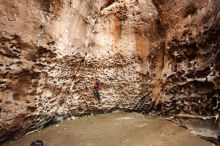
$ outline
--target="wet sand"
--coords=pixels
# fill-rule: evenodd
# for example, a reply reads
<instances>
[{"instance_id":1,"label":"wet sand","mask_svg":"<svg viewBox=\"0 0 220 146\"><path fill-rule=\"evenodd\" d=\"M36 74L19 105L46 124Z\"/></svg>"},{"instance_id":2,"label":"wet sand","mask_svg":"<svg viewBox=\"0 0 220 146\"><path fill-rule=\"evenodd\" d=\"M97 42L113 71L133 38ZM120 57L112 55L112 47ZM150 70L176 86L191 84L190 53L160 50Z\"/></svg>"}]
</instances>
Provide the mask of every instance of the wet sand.
<instances>
[{"instance_id":1,"label":"wet sand","mask_svg":"<svg viewBox=\"0 0 220 146\"><path fill-rule=\"evenodd\" d=\"M57 124L34 133L27 135L21 139L14 141L4 145L5 146L29 146L32 141L37 139L41 139L45 142L45 146L212 146L212 144L200 138L189 133L186 129L179 127L172 123L168 121L157 118L149 117L140 114L134 113L123 113L115 113L103 115L95 116L84 117L80 119L70 121L66 121L62 123Z\"/></svg>"}]
</instances>

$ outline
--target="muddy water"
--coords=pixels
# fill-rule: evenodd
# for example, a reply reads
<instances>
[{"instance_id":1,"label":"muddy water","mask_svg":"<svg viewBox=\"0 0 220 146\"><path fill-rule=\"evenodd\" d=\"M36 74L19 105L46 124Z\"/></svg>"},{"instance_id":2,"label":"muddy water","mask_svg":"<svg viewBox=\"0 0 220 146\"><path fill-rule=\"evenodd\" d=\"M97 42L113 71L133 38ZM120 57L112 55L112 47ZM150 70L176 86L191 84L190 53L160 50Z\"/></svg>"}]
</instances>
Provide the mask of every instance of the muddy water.
<instances>
[{"instance_id":1,"label":"muddy water","mask_svg":"<svg viewBox=\"0 0 220 146\"><path fill-rule=\"evenodd\" d=\"M80 119L69 121L64 122L57 125L52 126L37 132L28 135L23 138L13 142L3 145L6 146L29 146L32 140L40 139L44 141L46 146L211 146L212 144L202 139L191 134L186 130L177 126L170 122L157 118L147 117L140 114L134 113L113 113L111 114L85 117Z\"/></svg>"}]
</instances>

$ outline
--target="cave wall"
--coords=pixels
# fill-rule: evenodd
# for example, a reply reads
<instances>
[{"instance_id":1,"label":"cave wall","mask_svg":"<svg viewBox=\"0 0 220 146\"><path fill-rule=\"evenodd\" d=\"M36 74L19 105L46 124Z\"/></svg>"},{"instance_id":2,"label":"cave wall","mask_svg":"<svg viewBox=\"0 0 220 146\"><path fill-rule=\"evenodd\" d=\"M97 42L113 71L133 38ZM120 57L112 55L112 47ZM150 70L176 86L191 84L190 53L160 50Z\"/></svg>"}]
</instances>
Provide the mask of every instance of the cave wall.
<instances>
[{"instance_id":1,"label":"cave wall","mask_svg":"<svg viewBox=\"0 0 220 146\"><path fill-rule=\"evenodd\" d=\"M197 117L205 117L214 118L215 125L219 129L219 121L220 67L219 60L220 56L219 47L220 38L219 33L220 18L219 8L220 2L216 0L194 0L184 1L176 0L172 1L156 0L75 0L35 0L31 1L15 0L10 1L2 0L0 4L0 98L0 142L4 141L10 137L44 126L56 117L63 118L95 112L108 112L115 108L121 108L170 117L174 117L181 120L189 115ZM99 105L92 95L91 86L97 77L101 82L101 92L102 101Z\"/></svg>"}]
</instances>

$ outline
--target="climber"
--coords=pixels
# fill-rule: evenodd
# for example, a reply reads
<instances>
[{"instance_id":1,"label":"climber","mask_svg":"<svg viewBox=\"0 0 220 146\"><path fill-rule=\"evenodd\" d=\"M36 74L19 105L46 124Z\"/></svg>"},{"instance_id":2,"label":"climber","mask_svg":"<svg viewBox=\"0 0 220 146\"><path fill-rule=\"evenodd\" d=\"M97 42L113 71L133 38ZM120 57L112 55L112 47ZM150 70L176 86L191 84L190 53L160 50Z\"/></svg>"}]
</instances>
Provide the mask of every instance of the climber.
<instances>
[{"instance_id":1,"label":"climber","mask_svg":"<svg viewBox=\"0 0 220 146\"><path fill-rule=\"evenodd\" d=\"M30 146L44 146L44 144L42 140L35 140L37 141L33 141Z\"/></svg>"},{"instance_id":2,"label":"climber","mask_svg":"<svg viewBox=\"0 0 220 146\"><path fill-rule=\"evenodd\" d=\"M95 97L98 101L99 103L100 101L101 100L99 91L100 89L100 84L98 79L95 79L97 80L93 83L92 87L93 89L93 93Z\"/></svg>"}]
</instances>

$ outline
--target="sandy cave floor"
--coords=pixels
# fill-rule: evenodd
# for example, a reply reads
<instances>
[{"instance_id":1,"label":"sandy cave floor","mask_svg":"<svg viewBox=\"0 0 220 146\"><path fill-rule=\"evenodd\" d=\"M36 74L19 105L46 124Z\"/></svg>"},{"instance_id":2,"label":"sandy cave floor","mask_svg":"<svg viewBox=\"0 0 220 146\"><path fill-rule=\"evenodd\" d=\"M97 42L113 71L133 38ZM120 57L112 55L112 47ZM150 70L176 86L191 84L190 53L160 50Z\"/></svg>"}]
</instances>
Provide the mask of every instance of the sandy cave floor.
<instances>
[{"instance_id":1,"label":"sandy cave floor","mask_svg":"<svg viewBox=\"0 0 220 146\"><path fill-rule=\"evenodd\" d=\"M63 122L25 136L21 139L6 144L3 146L29 146L31 142L37 139L43 140L46 146L211 146L212 144L190 133L186 129L179 127L172 123L168 121L157 118L151 117L147 117L143 115L135 113L123 113L120 112L116 113L102 115L83 117L84 118Z\"/></svg>"}]
</instances>

